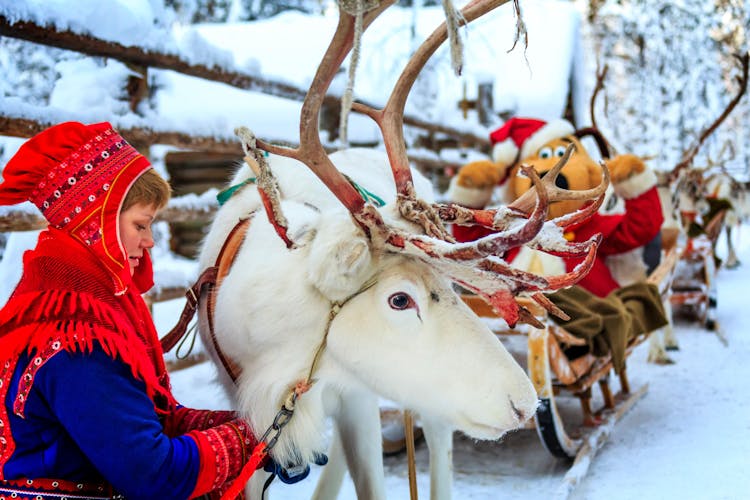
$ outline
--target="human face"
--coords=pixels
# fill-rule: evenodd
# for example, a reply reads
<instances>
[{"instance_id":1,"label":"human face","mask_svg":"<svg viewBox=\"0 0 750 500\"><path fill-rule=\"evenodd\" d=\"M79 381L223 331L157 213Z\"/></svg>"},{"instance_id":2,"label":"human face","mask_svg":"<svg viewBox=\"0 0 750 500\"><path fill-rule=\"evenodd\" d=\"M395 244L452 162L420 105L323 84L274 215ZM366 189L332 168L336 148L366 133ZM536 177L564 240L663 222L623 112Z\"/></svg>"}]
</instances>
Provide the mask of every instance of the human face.
<instances>
[{"instance_id":1,"label":"human face","mask_svg":"<svg viewBox=\"0 0 750 500\"><path fill-rule=\"evenodd\" d=\"M151 227L156 214L156 209L153 205L135 204L126 210L122 211L119 216L119 235L121 244L128 259L131 275L132 276L140 260L143 256L144 250L152 248L154 245L153 236Z\"/></svg>"}]
</instances>

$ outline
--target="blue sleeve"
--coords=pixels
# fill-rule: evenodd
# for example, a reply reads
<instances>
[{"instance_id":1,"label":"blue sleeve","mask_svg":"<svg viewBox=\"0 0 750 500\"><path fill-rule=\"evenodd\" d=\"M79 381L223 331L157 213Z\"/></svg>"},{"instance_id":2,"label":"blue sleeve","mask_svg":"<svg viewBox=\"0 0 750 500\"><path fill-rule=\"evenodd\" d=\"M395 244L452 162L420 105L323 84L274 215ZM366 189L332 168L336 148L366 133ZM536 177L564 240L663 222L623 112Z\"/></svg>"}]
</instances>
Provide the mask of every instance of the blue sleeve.
<instances>
[{"instance_id":1,"label":"blue sleeve","mask_svg":"<svg viewBox=\"0 0 750 500\"><path fill-rule=\"evenodd\" d=\"M150 499L187 499L194 489L198 476L200 464L197 445L194 440L186 436L170 438L163 433L163 427L143 384L132 376L128 366L107 356L99 347L89 354L72 354L64 352L52 357L41 370L35 384L62 425L89 460L119 493L131 500Z\"/></svg>"}]
</instances>

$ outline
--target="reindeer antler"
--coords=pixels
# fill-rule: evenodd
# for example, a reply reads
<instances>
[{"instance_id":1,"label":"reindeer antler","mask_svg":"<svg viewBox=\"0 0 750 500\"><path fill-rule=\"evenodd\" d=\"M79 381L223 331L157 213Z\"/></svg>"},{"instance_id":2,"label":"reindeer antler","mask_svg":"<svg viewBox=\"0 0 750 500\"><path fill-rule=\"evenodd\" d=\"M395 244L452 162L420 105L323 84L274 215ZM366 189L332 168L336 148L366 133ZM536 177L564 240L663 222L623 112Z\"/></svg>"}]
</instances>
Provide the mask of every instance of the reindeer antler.
<instances>
[{"instance_id":1,"label":"reindeer antler","mask_svg":"<svg viewBox=\"0 0 750 500\"><path fill-rule=\"evenodd\" d=\"M336 72L353 45L354 17L341 8L337 29L319 67L303 105L300 120L300 146L295 149L279 147L257 140L258 147L268 152L297 159L309 167L345 206L376 248L415 257L437 269L458 284L482 297L512 326L520 319L532 321L531 315L520 309L514 298L518 293L549 291L573 284L587 273L593 262L599 241L597 237L583 243L568 244L559 230L562 219L545 222L549 202L565 199L588 199L602 195L609 181L605 168L601 186L592 190L577 192L558 189L554 184L555 178L573 150L568 150L557 166L542 180L531 166L521 167L534 183L531 192L507 207L493 211L472 211L451 205L432 205L416 198L403 135L403 114L408 93L427 60L448 36L445 23L433 32L408 62L384 108L377 110L355 103L353 107L373 118L381 129L397 191L398 209L403 218L419 225L426 234L419 234L386 223L378 210L364 199L343 174L338 171L326 154L319 137L318 116L324 96ZM568 255L585 256L583 263L570 273L548 279L513 268L500 258L507 249L526 244ZM455 243L445 230L443 222L478 223L496 229L498 233L471 243ZM467 23L510 0L474 0L463 9L461 23ZM387 0L365 14L362 23L365 30L394 0ZM599 206L595 202L568 218L565 223L590 215ZM537 297L542 306L555 313L555 309L549 302ZM547 237L539 238L544 226L550 227ZM269 212L269 217L280 218Z\"/></svg>"},{"instance_id":2,"label":"reindeer antler","mask_svg":"<svg viewBox=\"0 0 750 500\"><path fill-rule=\"evenodd\" d=\"M413 196L412 178L403 133L403 116L406 102L409 92L427 61L448 37L448 24L444 22L427 38L415 52L400 75L389 99L382 110L378 110L360 103L354 103L352 108L371 117L378 125L382 132L385 146L388 155L396 185L397 193L404 196ZM465 25L510 0L474 0L464 7L458 24Z\"/></svg>"},{"instance_id":3,"label":"reindeer antler","mask_svg":"<svg viewBox=\"0 0 750 500\"><path fill-rule=\"evenodd\" d=\"M432 208L416 199L403 132L403 118L407 97L419 74L428 60L449 36L448 24L446 20L419 46L399 77L388 101L382 110L378 110L360 103L354 103L351 108L369 116L377 123L382 132L384 143L391 167L396 187L399 210L403 217L422 226L427 234L442 239L451 239L439 216ZM474 0L464 7L458 20L460 25L465 25L510 0Z\"/></svg>"},{"instance_id":4,"label":"reindeer antler","mask_svg":"<svg viewBox=\"0 0 750 500\"><path fill-rule=\"evenodd\" d=\"M276 146L257 139L257 147L271 153L296 159L308 166L324 183L332 192L354 215L363 212L365 201L357 190L336 168L328 157L320 140L318 123L319 115L323 100L336 72L351 49L354 35L354 17L340 10L338 26L317 71L303 103L300 118L300 147L293 149ZM396 0L383 0L380 5L365 14L363 20L363 30L377 17Z\"/></svg>"}]
</instances>

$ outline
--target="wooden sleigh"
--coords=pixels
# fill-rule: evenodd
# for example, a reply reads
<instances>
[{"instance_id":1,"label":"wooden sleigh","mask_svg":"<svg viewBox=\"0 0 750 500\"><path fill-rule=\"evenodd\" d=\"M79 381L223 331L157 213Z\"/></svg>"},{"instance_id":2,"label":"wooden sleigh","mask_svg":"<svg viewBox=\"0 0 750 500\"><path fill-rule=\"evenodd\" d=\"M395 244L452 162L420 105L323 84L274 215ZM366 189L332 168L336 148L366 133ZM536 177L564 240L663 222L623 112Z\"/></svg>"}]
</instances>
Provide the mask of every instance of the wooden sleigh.
<instances>
[{"instance_id":1,"label":"wooden sleigh","mask_svg":"<svg viewBox=\"0 0 750 500\"><path fill-rule=\"evenodd\" d=\"M606 423L618 420L646 391L646 386L632 392L625 368L619 374L619 392L614 393L610 387L610 373L614 370L611 356L595 356L591 353L570 360L564 351L568 346L585 345L585 340L576 337L554 322L542 308L530 299L522 298L517 299L545 326L537 328L526 325L515 330L504 327L493 328L492 324L503 323L487 304L478 296L464 295L463 299L478 316L488 319L494 332L506 343L515 343L515 356L521 358L526 357L527 371L537 391L540 403L533 423L545 448L556 457L573 459L592 452L606 440L610 427ZM674 246L663 251L663 256L660 263L646 279L657 286L664 301L668 300L676 264L682 252L681 248ZM582 417L579 423L574 423L575 416L571 410L570 397L566 397L566 412L559 411L558 404L563 396L572 396L579 401ZM635 348L649 338L650 332L632 338L626 349L626 359ZM591 388L598 383L603 403L600 408L594 408ZM526 353L520 352L522 348L517 340L519 336L526 336ZM575 432L568 431L575 428Z\"/></svg>"},{"instance_id":2,"label":"wooden sleigh","mask_svg":"<svg viewBox=\"0 0 750 500\"><path fill-rule=\"evenodd\" d=\"M688 239L677 264L677 275L672 284L670 302L675 313L685 315L696 320L708 330L715 331L717 327L716 316L717 301L715 248L717 240L722 231L726 211L720 211L704 226L705 233Z\"/></svg>"}]
</instances>

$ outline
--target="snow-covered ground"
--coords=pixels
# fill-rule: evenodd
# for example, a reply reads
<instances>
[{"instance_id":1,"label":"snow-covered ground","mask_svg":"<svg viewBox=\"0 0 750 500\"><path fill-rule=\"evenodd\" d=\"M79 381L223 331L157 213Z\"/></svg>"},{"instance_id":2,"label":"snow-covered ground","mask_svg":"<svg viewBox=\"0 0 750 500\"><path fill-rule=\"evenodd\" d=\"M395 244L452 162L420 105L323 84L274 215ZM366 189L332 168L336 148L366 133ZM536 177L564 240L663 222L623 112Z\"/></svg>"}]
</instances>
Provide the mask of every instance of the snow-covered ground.
<instances>
[{"instance_id":1,"label":"snow-covered ground","mask_svg":"<svg viewBox=\"0 0 750 500\"><path fill-rule=\"evenodd\" d=\"M718 321L728 346L717 335L679 318L675 327L681 350L670 353L676 364L663 366L646 363L648 344L642 344L629 358L628 371L633 391L648 384L647 393L615 427L609 439L596 456L587 474L569 497L575 499L733 499L748 498L746 482L750 436L750 400L746 383L750 378L750 333L746 327L750 319L744 290L750 280L750 226L745 225L737 238L739 256L744 265L735 270L721 269L718 274ZM532 429L512 433L500 442L476 442L456 434L454 456L454 499L544 499L560 497L562 482L570 464L550 457ZM185 404L197 407L227 407L218 387L212 383L214 368L206 363L174 374L173 381L176 396ZM385 459L388 497L397 499L409 498L406 458L402 455ZM276 482L271 489L273 499L306 499L311 497L320 468L314 467L309 479L291 486ZM427 498L429 485L426 445L422 442L417 445L418 485L421 497ZM173 311L182 305L177 300L156 308L159 330L164 334L174 320ZM347 480L339 498L356 499L351 481ZM719 247L720 254L726 250L723 243Z\"/></svg>"}]
</instances>

